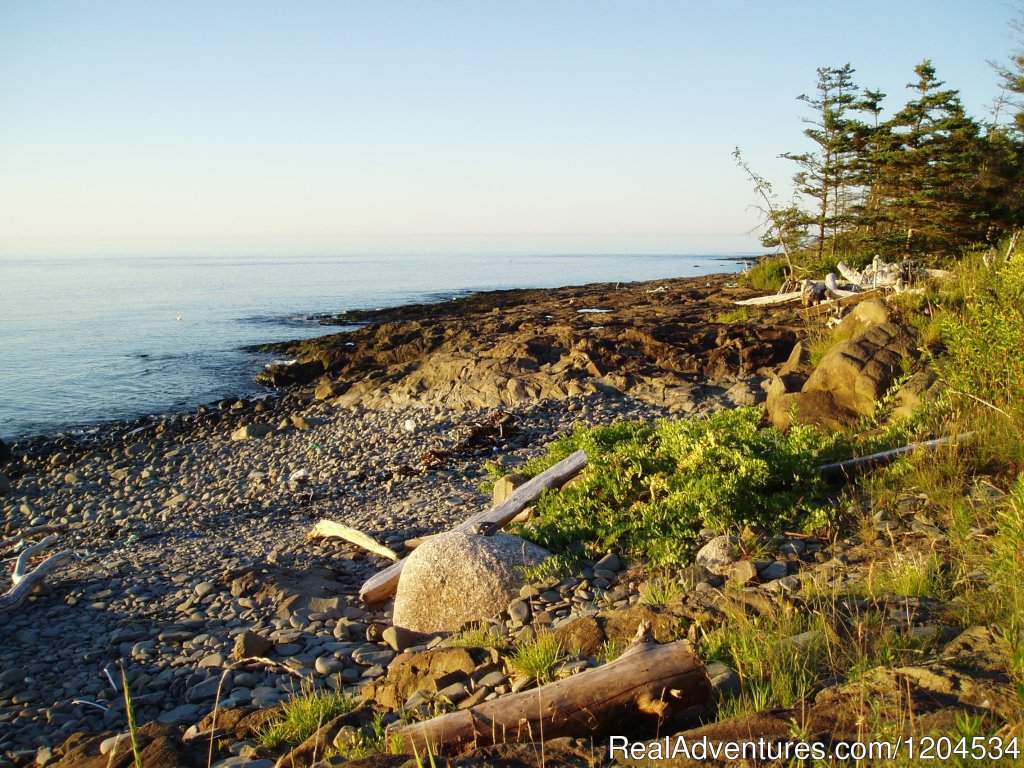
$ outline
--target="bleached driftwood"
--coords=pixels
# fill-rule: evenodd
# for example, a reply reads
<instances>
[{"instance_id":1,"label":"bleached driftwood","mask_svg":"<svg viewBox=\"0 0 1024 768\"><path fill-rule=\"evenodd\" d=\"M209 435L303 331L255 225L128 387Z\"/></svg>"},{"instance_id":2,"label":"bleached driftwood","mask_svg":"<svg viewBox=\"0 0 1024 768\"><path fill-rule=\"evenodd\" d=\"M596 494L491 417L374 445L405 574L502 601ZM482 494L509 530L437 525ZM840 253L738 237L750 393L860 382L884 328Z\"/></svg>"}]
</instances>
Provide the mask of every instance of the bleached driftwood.
<instances>
[{"instance_id":1,"label":"bleached driftwood","mask_svg":"<svg viewBox=\"0 0 1024 768\"><path fill-rule=\"evenodd\" d=\"M848 266L844 262L840 261L837 265L837 270L846 281L852 284L858 285L862 284L864 278L862 273Z\"/></svg>"},{"instance_id":2,"label":"bleached driftwood","mask_svg":"<svg viewBox=\"0 0 1024 768\"><path fill-rule=\"evenodd\" d=\"M756 297L748 299L733 301L734 305L745 306L774 305L799 301L802 295L802 291L792 291L792 292Z\"/></svg>"},{"instance_id":3,"label":"bleached driftwood","mask_svg":"<svg viewBox=\"0 0 1024 768\"><path fill-rule=\"evenodd\" d=\"M308 535L308 539L330 538L334 537L344 539L374 553L395 561L399 560L399 555L386 546L378 542L370 536L358 530L342 524L327 519L318 521Z\"/></svg>"},{"instance_id":4,"label":"bleached driftwood","mask_svg":"<svg viewBox=\"0 0 1024 768\"><path fill-rule=\"evenodd\" d=\"M824 282L827 292L834 297L839 298L847 298L856 295L862 291L859 287L852 290L839 287L835 273L829 273L826 277Z\"/></svg>"},{"instance_id":5,"label":"bleached driftwood","mask_svg":"<svg viewBox=\"0 0 1024 768\"><path fill-rule=\"evenodd\" d=\"M479 705L393 730L392 737L403 742L402 749L423 754L429 749L433 754L452 752L469 745L484 746L501 743L534 742L565 736L591 736L606 731L621 732L622 727L667 716L672 709L704 704L710 698L711 686L704 664L684 640L663 645L647 642L634 645L617 659L607 664L535 689L483 702Z\"/></svg>"},{"instance_id":6,"label":"bleached driftwood","mask_svg":"<svg viewBox=\"0 0 1024 768\"><path fill-rule=\"evenodd\" d=\"M962 441L972 436L974 431L957 435L912 444L905 446L818 467L819 474L826 479L839 479L876 466L890 463L901 457L920 450L930 450L945 445Z\"/></svg>"},{"instance_id":7,"label":"bleached driftwood","mask_svg":"<svg viewBox=\"0 0 1024 768\"><path fill-rule=\"evenodd\" d=\"M914 278L940 279L949 277L949 271L924 268L911 261L889 264L876 255L870 265L860 272L841 261L837 264L837 271L846 283L841 285L837 274L828 274L823 281L804 280L800 291L758 297L732 302L744 306L782 304L802 299L806 307L824 301L828 297L833 300L842 300L884 288L901 293L909 289Z\"/></svg>"},{"instance_id":8,"label":"bleached driftwood","mask_svg":"<svg viewBox=\"0 0 1024 768\"><path fill-rule=\"evenodd\" d=\"M74 555L73 550L65 550L50 556L31 571L27 570L30 558L38 552L50 546L57 541L57 537L51 535L37 543L24 548L17 558L11 578L12 585L8 592L0 596L0 613L12 611L20 607L35 588L45 580L46 576Z\"/></svg>"},{"instance_id":9,"label":"bleached driftwood","mask_svg":"<svg viewBox=\"0 0 1024 768\"><path fill-rule=\"evenodd\" d=\"M481 524L493 525L498 528L504 527L524 509L535 502L545 490L555 487L559 487L582 470L588 460L586 451L578 451L515 489L507 499L491 509L474 515L451 530L458 532L470 533ZM366 581L360 589L360 596L366 603L376 603L386 599L395 593L406 560L403 559L382 570Z\"/></svg>"}]
</instances>

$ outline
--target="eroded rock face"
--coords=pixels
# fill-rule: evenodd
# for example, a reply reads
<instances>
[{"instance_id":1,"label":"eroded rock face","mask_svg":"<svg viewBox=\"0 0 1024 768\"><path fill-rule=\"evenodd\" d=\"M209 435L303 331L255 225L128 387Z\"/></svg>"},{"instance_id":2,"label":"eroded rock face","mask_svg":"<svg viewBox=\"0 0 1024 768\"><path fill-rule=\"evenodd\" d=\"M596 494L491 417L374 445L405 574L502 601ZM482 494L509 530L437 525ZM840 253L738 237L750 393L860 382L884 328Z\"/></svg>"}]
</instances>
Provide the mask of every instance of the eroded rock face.
<instances>
[{"instance_id":1,"label":"eroded rock face","mask_svg":"<svg viewBox=\"0 0 1024 768\"><path fill-rule=\"evenodd\" d=\"M786 429L794 421L833 428L849 426L874 413L877 403L893 386L899 374L914 357L914 345L909 330L890 321L888 310L882 301L872 300L860 303L833 332L834 346L828 351L814 370L804 380L804 352L798 346L767 388L767 407L769 418L776 427Z\"/></svg>"},{"instance_id":2,"label":"eroded rock face","mask_svg":"<svg viewBox=\"0 0 1024 768\"><path fill-rule=\"evenodd\" d=\"M830 393L838 404L865 417L873 413L876 403L892 385L903 361L909 357L912 350L909 337L905 330L891 323L870 326L849 340L838 342L825 356L803 386L803 392L821 391Z\"/></svg>"},{"instance_id":3,"label":"eroded rock face","mask_svg":"<svg viewBox=\"0 0 1024 768\"><path fill-rule=\"evenodd\" d=\"M409 557L404 567L396 595L393 620L394 625L419 632L457 631L466 624L494 616L504 610L511 601L516 598L525 582L521 567L537 564L550 555L547 551L518 537L506 534L487 536L450 532L432 537L417 548Z\"/></svg>"}]
</instances>

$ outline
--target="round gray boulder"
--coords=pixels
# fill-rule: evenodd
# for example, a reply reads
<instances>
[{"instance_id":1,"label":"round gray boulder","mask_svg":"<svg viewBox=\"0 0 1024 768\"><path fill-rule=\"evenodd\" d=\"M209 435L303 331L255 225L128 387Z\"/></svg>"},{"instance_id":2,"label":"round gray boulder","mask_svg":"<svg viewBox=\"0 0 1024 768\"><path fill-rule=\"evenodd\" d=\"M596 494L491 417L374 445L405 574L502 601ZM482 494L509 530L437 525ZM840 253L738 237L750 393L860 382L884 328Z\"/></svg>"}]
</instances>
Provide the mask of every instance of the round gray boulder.
<instances>
[{"instance_id":1,"label":"round gray boulder","mask_svg":"<svg viewBox=\"0 0 1024 768\"><path fill-rule=\"evenodd\" d=\"M550 555L546 550L518 537L506 534L486 536L456 532L449 532L429 538L410 555L403 569L396 594L393 618L394 626L418 632L458 631L466 624L492 617L504 610L513 599L517 598L525 580L521 567L539 563Z\"/></svg>"}]
</instances>

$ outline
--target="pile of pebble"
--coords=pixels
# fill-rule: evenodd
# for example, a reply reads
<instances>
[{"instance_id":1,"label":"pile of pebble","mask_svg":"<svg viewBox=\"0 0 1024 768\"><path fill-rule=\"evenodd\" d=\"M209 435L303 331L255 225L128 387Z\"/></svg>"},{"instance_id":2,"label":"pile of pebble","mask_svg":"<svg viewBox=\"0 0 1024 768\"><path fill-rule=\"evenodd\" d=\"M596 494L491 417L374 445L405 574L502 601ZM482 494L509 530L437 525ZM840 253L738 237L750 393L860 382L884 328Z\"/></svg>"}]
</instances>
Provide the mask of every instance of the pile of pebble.
<instances>
[{"instance_id":1,"label":"pile of pebble","mask_svg":"<svg viewBox=\"0 0 1024 768\"><path fill-rule=\"evenodd\" d=\"M70 733L123 728L125 717L120 679L123 664L140 721L193 722L211 709L218 690L226 703L268 705L292 695L306 678L352 690L381 674L395 651L379 633L389 617L366 609L356 597L360 584L385 562L339 541L307 542L306 536L316 518L329 518L359 528L399 551L406 540L446 529L489 503L480 487L488 459L515 467L577 424L602 424L629 418L653 419L665 415L659 408L628 398L598 396L526 403L509 410L511 418L494 444L462 453L451 451L461 427L487 419L484 411L453 412L435 406L412 411L338 408L289 396L253 402L231 401L221 407L12 444L14 459L3 468L12 488L0 501L7 558L17 553L23 532L57 533L60 548L73 548L80 557L18 612L0 616L0 629L8 639L0 649L0 752L19 753L62 742ZM606 589L597 571L592 584L572 586L547 611L556 620ZM276 575L318 571L326 594L289 601L287 578L277 585ZM248 632L273 644L266 654L272 663L248 662L233 667L235 643ZM262 437L241 439L240 428L269 424ZM426 466L420 459L428 452L445 457Z\"/></svg>"}]
</instances>

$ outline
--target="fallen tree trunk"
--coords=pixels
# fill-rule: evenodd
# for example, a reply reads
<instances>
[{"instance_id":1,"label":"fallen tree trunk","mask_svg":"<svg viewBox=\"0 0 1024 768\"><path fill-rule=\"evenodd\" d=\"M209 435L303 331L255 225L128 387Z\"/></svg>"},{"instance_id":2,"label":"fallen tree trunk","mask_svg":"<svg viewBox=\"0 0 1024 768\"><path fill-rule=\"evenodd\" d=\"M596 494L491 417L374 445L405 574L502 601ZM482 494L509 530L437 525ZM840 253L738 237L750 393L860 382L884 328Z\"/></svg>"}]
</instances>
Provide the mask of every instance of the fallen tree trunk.
<instances>
[{"instance_id":1,"label":"fallen tree trunk","mask_svg":"<svg viewBox=\"0 0 1024 768\"><path fill-rule=\"evenodd\" d=\"M329 538L334 537L341 538L357 545L369 551L395 561L399 560L399 555L392 550L361 531L327 519L318 521L308 535L307 539Z\"/></svg>"},{"instance_id":2,"label":"fallen tree trunk","mask_svg":"<svg viewBox=\"0 0 1024 768\"><path fill-rule=\"evenodd\" d=\"M47 575L74 555L73 550L65 550L51 556L37 566L31 571L27 571L29 559L37 552L47 548L57 540L57 536L48 536L43 540L24 549L18 557L12 575L12 586L7 593L0 595L0 613L12 611L20 607L35 588L44 581Z\"/></svg>"},{"instance_id":3,"label":"fallen tree trunk","mask_svg":"<svg viewBox=\"0 0 1024 768\"><path fill-rule=\"evenodd\" d=\"M527 482L515 490L506 500L489 510L477 514L450 530L458 532L471 533L479 524L489 524L500 528L506 525L524 509L535 502L545 490L555 487L559 487L582 470L589 459L584 451L578 451ZM379 572L365 582L360 590L360 596L367 604L383 601L395 593L405 561L403 559Z\"/></svg>"},{"instance_id":4,"label":"fallen tree trunk","mask_svg":"<svg viewBox=\"0 0 1024 768\"><path fill-rule=\"evenodd\" d=\"M711 685L703 663L684 640L668 644L640 643L611 663L535 689L483 702L477 706L392 730L392 736L402 740L404 751L451 752L471 746L486 746L499 743L536 742L564 736L587 736L610 730L621 733L623 727L648 719L665 717L673 707L682 708L706 703L710 697Z\"/></svg>"}]
</instances>

